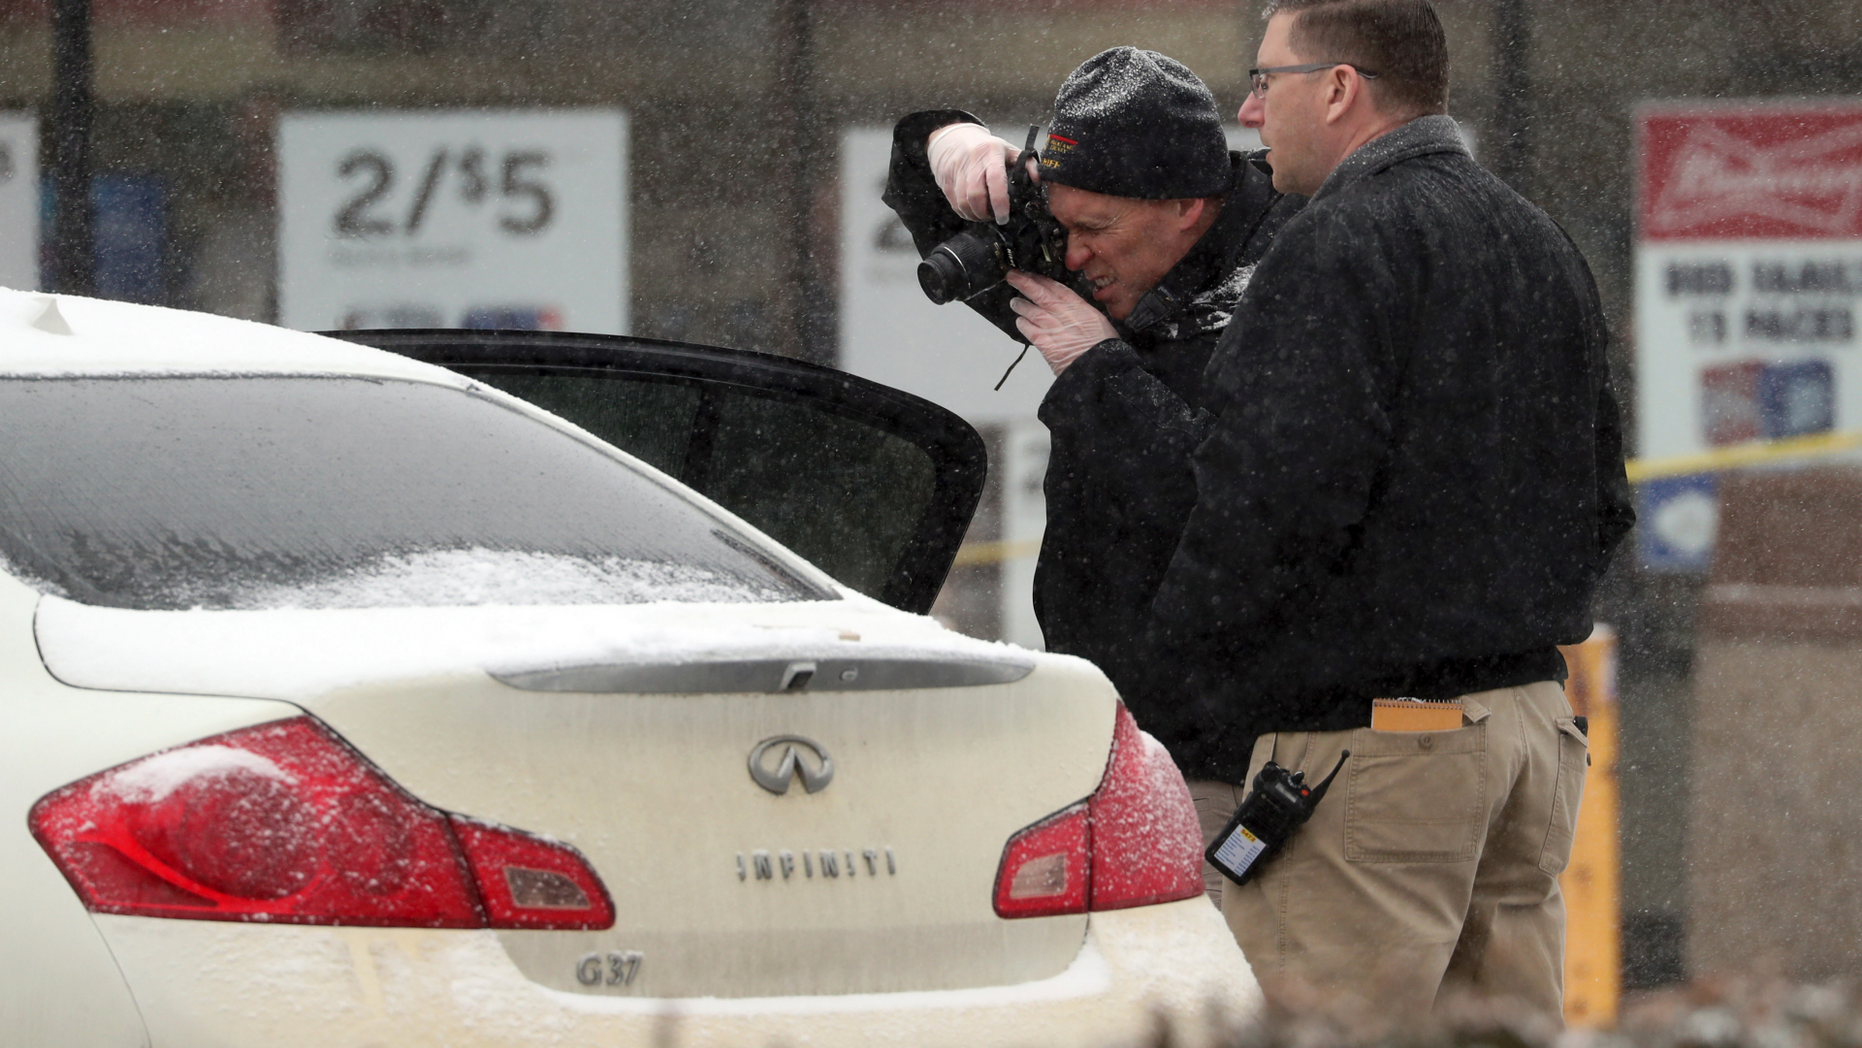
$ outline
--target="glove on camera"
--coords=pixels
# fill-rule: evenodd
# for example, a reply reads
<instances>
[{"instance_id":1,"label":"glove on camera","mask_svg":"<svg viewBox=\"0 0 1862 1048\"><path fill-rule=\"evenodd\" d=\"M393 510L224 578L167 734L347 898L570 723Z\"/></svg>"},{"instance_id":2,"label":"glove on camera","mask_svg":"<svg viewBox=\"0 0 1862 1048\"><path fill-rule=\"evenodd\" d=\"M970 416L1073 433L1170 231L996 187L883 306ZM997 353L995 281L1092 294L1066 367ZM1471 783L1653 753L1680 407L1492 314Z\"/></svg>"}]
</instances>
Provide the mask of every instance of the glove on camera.
<instances>
[{"instance_id":1,"label":"glove on camera","mask_svg":"<svg viewBox=\"0 0 1862 1048\"><path fill-rule=\"evenodd\" d=\"M998 224L1007 223L1010 213L1008 169L1019 153L1016 145L990 134L981 124L959 123L941 128L930 136L927 147L927 159L937 184L957 214L969 221L994 221Z\"/></svg>"}]
</instances>

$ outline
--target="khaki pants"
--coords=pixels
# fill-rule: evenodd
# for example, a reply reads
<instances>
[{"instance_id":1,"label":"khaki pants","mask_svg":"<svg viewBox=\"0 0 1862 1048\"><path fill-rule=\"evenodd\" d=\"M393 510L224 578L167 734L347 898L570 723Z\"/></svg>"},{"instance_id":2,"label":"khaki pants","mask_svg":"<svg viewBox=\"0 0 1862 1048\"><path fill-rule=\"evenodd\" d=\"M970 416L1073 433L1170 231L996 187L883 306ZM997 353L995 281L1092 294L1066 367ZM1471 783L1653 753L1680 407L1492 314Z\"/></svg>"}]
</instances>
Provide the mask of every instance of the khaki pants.
<instances>
[{"instance_id":1,"label":"khaki pants","mask_svg":"<svg viewBox=\"0 0 1862 1048\"><path fill-rule=\"evenodd\" d=\"M1259 738L1249 764L1249 780L1269 758L1317 783L1348 747L1353 754L1312 818L1285 849L1245 887L1224 882L1223 915L1265 989L1282 999L1355 1004L1394 1020L1429 1012L1439 997L1461 992L1514 999L1557 1020L1563 1010L1564 906L1556 878L1568 862L1588 755L1560 686L1546 682L1465 696L1463 727L1452 731L1284 733ZM1226 790L1235 801L1243 791L1223 784L1196 784L1212 822Z\"/></svg>"},{"instance_id":2,"label":"khaki pants","mask_svg":"<svg viewBox=\"0 0 1862 1048\"><path fill-rule=\"evenodd\" d=\"M1216 780L1189 779L1188 784L1200 826L1205 851L1232 816L1246 792L1245 788ZM1227 878L1213 866L1204 861L1202 871L1206 892L1212 902L1219 908Z\"/></svg>"}]
</instances>

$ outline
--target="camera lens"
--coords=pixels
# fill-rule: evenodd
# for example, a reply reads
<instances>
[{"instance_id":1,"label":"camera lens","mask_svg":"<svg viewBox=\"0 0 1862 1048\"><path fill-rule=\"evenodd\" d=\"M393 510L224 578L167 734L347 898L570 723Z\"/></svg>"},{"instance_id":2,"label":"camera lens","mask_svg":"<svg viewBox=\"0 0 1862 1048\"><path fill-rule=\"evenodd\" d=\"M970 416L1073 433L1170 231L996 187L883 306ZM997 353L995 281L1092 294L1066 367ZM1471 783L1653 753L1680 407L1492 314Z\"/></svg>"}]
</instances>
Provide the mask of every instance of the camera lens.
<instances>
[{"instance_id":1,"label":"camera lens","mask_svg":"<svg viewBox=\"0 0 1862 1048\"><path fill-rule=\"evenodd\" d=\"M926 296L935 304L945 304L953 299L962 285L963 274L961 265L954 255L940 247L918 265L917 272L918 280Z\"/></svg>"},{"instance_id":2,"label":"camera lens","mask_svg":"<svg viewBox=\"0 0 1862 1048\"><path fill-rule=\"evenodd\" d=\"M951 238L936 248L918 267L918 276L921 287L932 302L942 304L960 298L965 299L1000 282L1006 274L1006 263L996 234L968 231Z\"/></svg>"}]
</instances>

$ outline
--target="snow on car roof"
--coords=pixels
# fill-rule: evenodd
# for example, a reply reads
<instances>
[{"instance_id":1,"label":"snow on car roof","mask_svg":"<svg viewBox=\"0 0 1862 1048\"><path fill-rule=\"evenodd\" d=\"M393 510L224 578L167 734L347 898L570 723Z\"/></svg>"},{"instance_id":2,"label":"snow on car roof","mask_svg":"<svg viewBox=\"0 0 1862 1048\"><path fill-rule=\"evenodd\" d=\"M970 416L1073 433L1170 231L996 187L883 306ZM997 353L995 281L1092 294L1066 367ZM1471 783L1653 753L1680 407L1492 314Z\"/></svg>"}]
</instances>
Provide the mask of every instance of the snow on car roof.
<instances>
[{"instance_id":1,"label":"snow on car roof","mask_svg":"<svg viewBox=\"0 0 1862 1048\"><path fill-rule=\"evenodd\" d=\"M45 376L79 374L332 374L411 379L462 387L470 382L450 372L390 353L298 331L209 314L113 301L0 288L0 374Z\"/></svg>"}]
</instances>

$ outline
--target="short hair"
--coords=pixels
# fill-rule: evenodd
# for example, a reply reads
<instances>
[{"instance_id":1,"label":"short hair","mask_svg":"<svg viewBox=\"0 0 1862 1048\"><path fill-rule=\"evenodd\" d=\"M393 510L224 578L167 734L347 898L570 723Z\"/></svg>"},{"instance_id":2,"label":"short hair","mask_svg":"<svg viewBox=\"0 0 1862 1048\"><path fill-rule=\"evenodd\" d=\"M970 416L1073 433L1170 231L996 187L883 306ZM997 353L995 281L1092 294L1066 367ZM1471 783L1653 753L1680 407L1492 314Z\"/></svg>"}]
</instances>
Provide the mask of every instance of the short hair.
<instances>
[{"instance_id":1,"label":"short hair","mask_svg":"<svg viewBox=\"0 0 1862 1048\"><path fill-rule=\"evenodd\" d=\"M1269 0L1263 18L1285 11L1294 14L1289 43L1301 56L1321 61L1338 61L1377 74L1375 91L1391 109L1417 115L1446 112L1449 75L1449 61L1444 30L1430 0Z\"/></svg>"}]
</instances>

